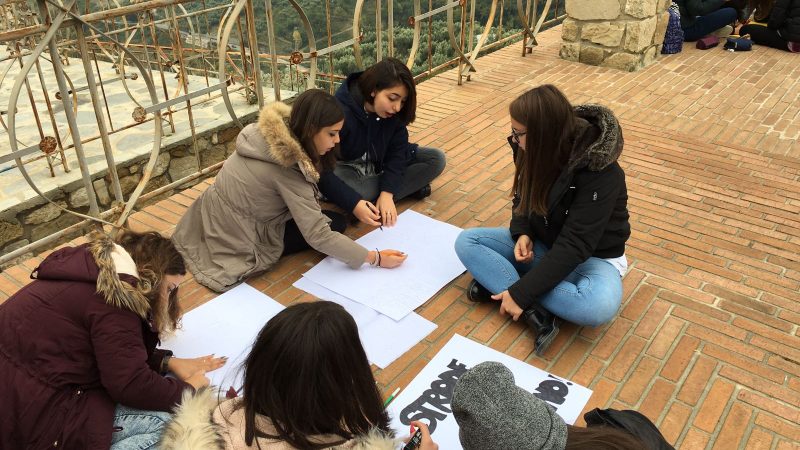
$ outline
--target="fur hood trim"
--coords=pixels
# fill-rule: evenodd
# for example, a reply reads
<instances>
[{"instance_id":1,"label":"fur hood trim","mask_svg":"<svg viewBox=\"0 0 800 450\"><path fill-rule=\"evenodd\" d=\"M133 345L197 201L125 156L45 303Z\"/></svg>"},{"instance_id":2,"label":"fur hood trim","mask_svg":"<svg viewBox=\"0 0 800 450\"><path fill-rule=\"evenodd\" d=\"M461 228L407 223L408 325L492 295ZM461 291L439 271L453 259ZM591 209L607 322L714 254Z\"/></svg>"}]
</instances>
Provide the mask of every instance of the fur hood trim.
<instances>
[{"instance_id":1,"label":"fur hood trim","mask_svg":"<svg viewBox=\"0 0 800 450\"><path fill-rule=\"evenodd\" d=\"M180 405L176 407L171 421L166 425L158 447L163 450L224 450L226 445L222 436L225 431L224 427L214 422L212 415L219 402L212 392L212 388L201 388L195 393L188 389L184 391ZM330 450L394 450L399 441L383 433L379 430L373 429L366 435L357 437L351 441L341 446L330 447Z\"/></svg>"},{"instance_id":2,"label":"fur hood trim","mask_svg":"<svg viewBox=\"0 0 800 450\"><path fill-rule=\"evenodd\" d=\"M173 418L166 427L162 435L158 449L185 450L204 449L211 450L224 449L225 445L221 437L222 429L213 422L211 418L212 411L218 402L212 395L210 388L202 388L195 393L190 389L186 389L183 393L181 403L174 410Z\"/></svg>"},{"instance_id":3,"label":"fur hood trim","mask_svg":"<svg viewBox=\"0 0 800 450\"><path fill-rule=\"evenodd\" d=\"M604 106L593 104L577 105L574 109L577 116L585 120L599 129L600 133L596 139L586 147L578 145L574 148L568 165L570 170L585 166L591 171L600 171L617 160L622 152L624 142L621 128L617 119L611 110Z\"/></svg>"},{"instance_id":4,"label":"fur hood trim","mask_svg":"<svg viewBox=\"0 0 800 450\"><path fill-rule=\"evenodd\" d=\"M96 284L96 292L104 297L107 304L133 312L145 320L150 310L150 302L143 294L140 289L122 281L118 273L126 273L135 277L139 277L132 259L128 253L108 236L100 233L95 233L90 239L89 250L98 268L98 274ZM141 288L149 288L147 285Z\"/></svg>"},{"instance_id":5,"label":"fur hood trim","mask_svg":"<svg viewBox=\"0 0 800 450\"><path fill-rule=\"evenodd\" d=\"M319 174L311 160L300 143L289 128L288 123L291 111L291 107L281 102L274 102L263 107L260 113L258 121L258 129L265 139L269 146L267 151L275 162L281 166L288 167L298 163L303 172L316 183L319 181Z\"/></svg>"}]
</instances>

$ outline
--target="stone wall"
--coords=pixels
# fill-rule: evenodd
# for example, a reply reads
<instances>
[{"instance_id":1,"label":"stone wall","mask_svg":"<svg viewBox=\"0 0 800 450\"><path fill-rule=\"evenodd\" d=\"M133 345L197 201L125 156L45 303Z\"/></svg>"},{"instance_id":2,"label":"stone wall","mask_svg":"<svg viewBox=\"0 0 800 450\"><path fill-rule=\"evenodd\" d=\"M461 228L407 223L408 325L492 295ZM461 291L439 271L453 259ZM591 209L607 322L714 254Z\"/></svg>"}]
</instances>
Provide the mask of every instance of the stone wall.
<instances>
[{"instance_id":1,"label":"stone wall","mask_svg":"<svg viewBox=\"0 0 800 450\"><path fill-rule=\"evenodd\" d=\"M13 251L83 220L37 197L0 213L0 255ZM187 139L163 147L159 156L151 178L142 193L147 193L198 171L195 154L195 146ZM233 152L236 137L241 130L231 123L222 127L207 131L197 136L196 147L200 155L201 169L225 160ZM57 190L45 194L60 206L81 213L88 213L88 193L82 182L78 181L62 186ZM140 158L116 165L123 193L126 199L140 182L149 154ZM113 200L110 176L106 173L93 174L93 187L102 210L109 209ZM200 182L204 178L214 176L215 172L178 186L145 202L137 202L137 209L147 205ZM240 118L244 125L255 120L256 113Z\"/></svg>"},{"instance_id":2,"label":"stone wall","mask_svg":"<svg viewBox=\"0 0 800 450\"><path fill-rule=\"evenodd\" d=\"M669 17L667 10L670 0L566 0L567 17L562 24L562 44L560 55L563 59L628 71L635 71L654 62L660 53Z\"/></svg>"}]
</instances>

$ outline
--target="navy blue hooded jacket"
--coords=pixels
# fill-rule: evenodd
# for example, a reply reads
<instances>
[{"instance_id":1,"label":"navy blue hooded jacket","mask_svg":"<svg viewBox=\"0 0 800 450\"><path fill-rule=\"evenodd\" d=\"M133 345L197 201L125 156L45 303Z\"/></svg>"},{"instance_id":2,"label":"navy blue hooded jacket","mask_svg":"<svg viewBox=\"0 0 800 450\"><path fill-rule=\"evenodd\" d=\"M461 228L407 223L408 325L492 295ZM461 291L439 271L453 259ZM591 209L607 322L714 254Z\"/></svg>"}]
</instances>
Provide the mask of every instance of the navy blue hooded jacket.
<instances>
[{"instance_id":1,"label":"navy blue hooded jacket","mask_svg":"<svg viewBox=\"0 0 800 450\"><path fill-rule=\"evenodd\" d=\"M381 118L374 113L368 113L364 108L364 98L358 87L357 80L363 72L350 74L346 81L336 90L335 97L343 108L345 116L344 126L340 133L340 148L337 158L340 162L367 159L374 166L376 173L380 173L380 190L396 194L401 188L406 167L416 151L418 145L409 143L407 127L397 116L387 119ZM327 199L349 212L353 210L361 199L360 195L331 171L321 173L319 184L320 191Z\"/></svg>"}]
</instances>

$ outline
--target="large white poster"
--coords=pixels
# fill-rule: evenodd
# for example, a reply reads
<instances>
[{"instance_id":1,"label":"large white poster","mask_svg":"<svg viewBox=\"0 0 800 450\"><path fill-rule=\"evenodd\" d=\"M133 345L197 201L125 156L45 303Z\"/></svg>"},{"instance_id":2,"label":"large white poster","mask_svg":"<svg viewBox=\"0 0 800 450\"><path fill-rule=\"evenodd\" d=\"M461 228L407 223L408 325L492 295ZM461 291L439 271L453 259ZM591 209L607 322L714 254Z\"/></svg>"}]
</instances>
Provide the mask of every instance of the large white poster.
<instances>
[{"instance_id":1,"label":"large white poster","mask_svg":"<svg viewBox=\"0 0 800 450\"><path fill-rule=\"evenodd\" d=\"M232 387L236 390L242 387L243 374L240 368L247 356L258 333L267 322L285 307L250 285L243 283L185 314L182 319L182 326L175 334L163 340L161 348L172 350L175 357L186 358L193 358L211 354L229 357L226 365L221 368L207 374L212 384L218 386L223 393Z\"/></svg>"},{"instance_id":2,"label":"large white poster","mask_svg":"<svg viewBox=\"0 0 800 450\"><path fill-rule=\"evenodd\" d=\"M454 243L462 229L450 224L436 220L411 210L407 210L398 216L397 226L374 230L355 241L370 249L395 249L409 254L407 260L399 267L389 270L365 267L355 270L329 256L304 274L310 280L338 294L367 306L398 321L431 298L444 286L466 270L455 253Z\"/></svg>"},{"instance_id":3,"label":"large white poster","mask_svg":"<svg viewBox=\"0 0 800 450\"><path fill-rule=\"evenodd\" d=\"M506 365L514 375L516 384L549 404L569 424L574 424L592 394L591 390L565 379L555 376L528 364L458 335L454 335L451 339L388 407L393 427L399 436L408 436L410 422L418 420L428 424L433 438L442 449L462 449L458 437L458 427L452 412L450 404L455 383L468 369L484 361L495 361Z\"/></svg>"}]
</instances>

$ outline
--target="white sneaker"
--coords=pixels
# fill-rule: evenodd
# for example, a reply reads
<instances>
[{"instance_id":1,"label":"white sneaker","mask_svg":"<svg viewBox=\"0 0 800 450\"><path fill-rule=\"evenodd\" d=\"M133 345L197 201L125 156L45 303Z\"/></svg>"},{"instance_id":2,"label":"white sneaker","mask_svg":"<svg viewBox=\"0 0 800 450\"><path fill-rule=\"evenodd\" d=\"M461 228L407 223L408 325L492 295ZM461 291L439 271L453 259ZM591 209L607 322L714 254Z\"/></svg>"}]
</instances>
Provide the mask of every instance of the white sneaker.
<instances>
[{"instance_id":1,"label":"white sneaker","mask_svg":"<svg viewBox=\"0 0 800 450\"><path fill-rule=\"evenodd\" d=\"M723 38L727 37L731 35L733 31L733 27L731 25L727 25L711 33L711 35L717 36L718 37Z\"/></svg>"}]
</instances>

